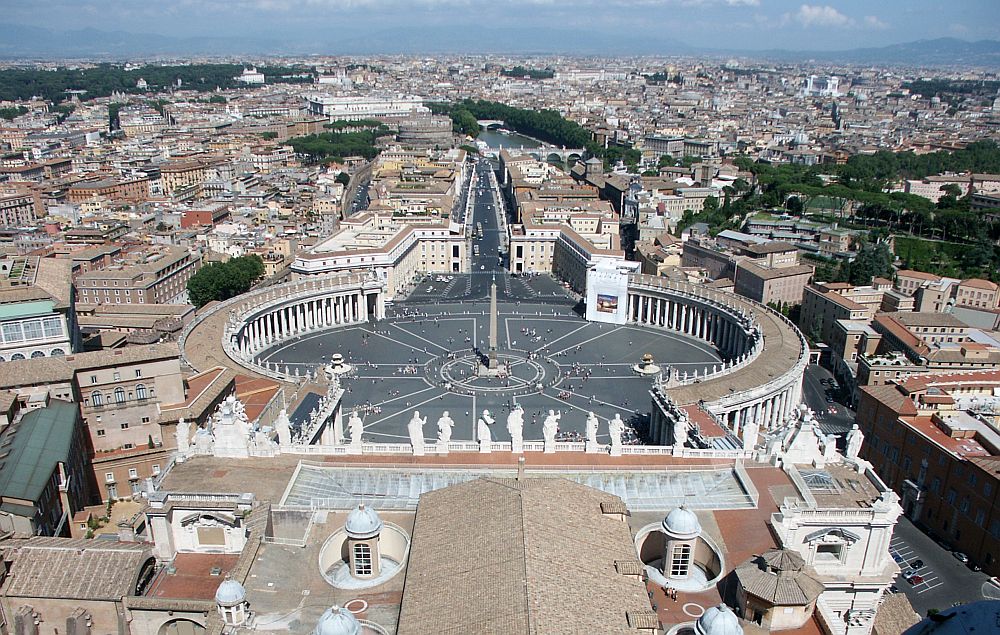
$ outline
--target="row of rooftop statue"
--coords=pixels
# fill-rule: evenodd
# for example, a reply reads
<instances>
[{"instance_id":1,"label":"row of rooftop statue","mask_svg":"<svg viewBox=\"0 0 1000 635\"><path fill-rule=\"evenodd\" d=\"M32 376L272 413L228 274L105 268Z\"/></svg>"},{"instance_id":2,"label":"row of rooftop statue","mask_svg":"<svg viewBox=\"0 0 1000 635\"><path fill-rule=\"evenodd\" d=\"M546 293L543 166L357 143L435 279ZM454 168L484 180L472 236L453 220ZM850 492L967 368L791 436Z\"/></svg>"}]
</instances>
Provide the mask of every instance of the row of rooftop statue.
<instances>
[{"instance_id":1,"label":"row of rooftop statue","mask_svg":"<svg viewBox=\"0 0 1000 635\"><path fill-rule=\"evenodd\" d=\"M524 449L523 429L524 425L524 410L519 403L507 416L506 428L511 440L511 452L522 453ZM492 427L496 422L488 409L484 409L476 424L476 440L479 444L480 452L487 453L492 450L493 435ZM425 447L424 427L427 423L427 417L420 418L420 412L415 410L407 425L409 439L415 455L423 455ZM542 424L544 452L550 453L555 451L556 438L562 413L550 409ZM587 451L594 452L601 448L597 440L599 421L594 412L588 412L585 428L585 446ZM625 424L617 412L608 424L612 454L620 454ZM438 434L437 441L437 448L446 448L451 441L452 430L455 424L448 411L444 411L437 423ZM348 429L351 445L360 446L363 429L363 423L355 410L348 419Z\"/></svg>"}]
</instances>

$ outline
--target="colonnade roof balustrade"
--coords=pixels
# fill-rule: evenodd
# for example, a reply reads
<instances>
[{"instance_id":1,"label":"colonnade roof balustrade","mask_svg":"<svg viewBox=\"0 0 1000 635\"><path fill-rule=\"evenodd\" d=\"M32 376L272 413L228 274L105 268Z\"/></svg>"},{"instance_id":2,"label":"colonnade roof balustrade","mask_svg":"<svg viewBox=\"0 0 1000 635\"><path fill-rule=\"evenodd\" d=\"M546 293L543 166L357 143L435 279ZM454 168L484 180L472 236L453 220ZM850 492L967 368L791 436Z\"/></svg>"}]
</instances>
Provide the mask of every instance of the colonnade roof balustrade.
<instances>
[{"instance_id":1,"label":"colonnade roof balustrade","mask_svg":"<svg viewBox=\"0 0 1000 635\"><path fill-rule=\"evenodd\" d=\"M630 293L669 294L679 293L727 306L731 309L742 310L752 317L763 339L763 346L757 355L747 364L734 372L718 375L690 384L665 388L664 392L679 406L703 401L707 404L723 403L731 399L740 400L749 392L767 392L769 385L791 382L803 371L808 355L808 346L800 331L786 318L770 308L738 295L704 289L694 284L669 281L664 278L642 274L632 274L629 279Z\"/></svg>"}]
</instances>

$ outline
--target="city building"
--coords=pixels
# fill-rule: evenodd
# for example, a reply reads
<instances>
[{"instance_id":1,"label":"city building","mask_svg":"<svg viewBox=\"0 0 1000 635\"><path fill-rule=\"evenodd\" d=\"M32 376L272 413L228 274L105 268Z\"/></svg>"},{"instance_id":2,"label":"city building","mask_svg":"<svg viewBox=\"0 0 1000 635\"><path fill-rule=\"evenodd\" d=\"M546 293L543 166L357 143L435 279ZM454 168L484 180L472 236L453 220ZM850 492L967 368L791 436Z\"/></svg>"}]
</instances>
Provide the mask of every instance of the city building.
<instances>
[{"instance_id":1,"label":"city building","mask_svg":"<svg viewBox=\"0 0 1000 635\"><path fill-rule=\"evenodd\" d=\"M997 391L1000 387L1000 370L913 375L893 383L862 387L857 419L859 426L866 436L861 454L874 465L887 484L900 495L904 512L910 520L925 526L952 548L968 555L971 561L992 575L1000 575L1000 446L1000 431L994 410Z\"/></svg>"},{"instance_id":2,"label":"city building","mask_svg":"<svg viewBox=\"0 0 1000 635\"><path fill-rule=\"evenodd\" d=\"M66 355L81 349L81 342L75 310L76 297L71 277L71 261L30 256L0 258L0 362Z\"/></svg>"},{"instance_id":3,"label":"city building","mask_svg":"<svg viewBox=\"0 0 1000 635\"><path fill-rule=\"evenodd\" d=\"M59 536L79 535L73 523L74 515L90 502L90 482L88 475L86 444L79 411L75 404L53 398L40 407L28 409L0 432L0 444L4 449L4 459L0 466L0 527L2 531L28 535Z\"/></svg>"},{"instance_id":4,"label":"city building","mask_svg":"<svg viewBox=\"0 0 1000 635\"><path fill-rule=\"evenodd\" d=\"M77 299L81 305L94 304L183 304L188 302L187 282L201 266L201 257L198 252L181 247L155 246L139 248L126 253L112 265L100 269L82 273L76 277L75 284L78 291Z\"/></svg>"}]
</instances>

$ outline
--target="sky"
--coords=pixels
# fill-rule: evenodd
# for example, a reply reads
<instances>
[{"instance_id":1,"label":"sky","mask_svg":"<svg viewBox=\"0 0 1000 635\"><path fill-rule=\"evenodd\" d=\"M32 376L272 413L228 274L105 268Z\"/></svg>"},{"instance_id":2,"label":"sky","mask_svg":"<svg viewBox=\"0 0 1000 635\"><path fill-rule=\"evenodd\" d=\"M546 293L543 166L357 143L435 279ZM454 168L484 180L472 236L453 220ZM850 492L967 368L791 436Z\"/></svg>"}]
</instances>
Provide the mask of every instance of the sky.
<instances>
[{"instance_id":1,"label":"sky","mask_svg":"<svg viewBox=\"0 0 1000 635\"><path fill-rule=\"evenodd\" d=\"M949 36L970 40L1000 39L1000 0L813 0L804 3L800 0L0 0L0 22L67 30L86 28L177 36L210 36L265 37L275 39L356 37L370 30L401 29L418 38L422 32L439 38L448 29L476 30L479 24L513 32L531 26L535 35L524 35L526 49L545 29L581 34L599 32L606 36L630 39L654 38L672 40L703 48L829 50L869 47Z\"/></svg>"}]
</instances>

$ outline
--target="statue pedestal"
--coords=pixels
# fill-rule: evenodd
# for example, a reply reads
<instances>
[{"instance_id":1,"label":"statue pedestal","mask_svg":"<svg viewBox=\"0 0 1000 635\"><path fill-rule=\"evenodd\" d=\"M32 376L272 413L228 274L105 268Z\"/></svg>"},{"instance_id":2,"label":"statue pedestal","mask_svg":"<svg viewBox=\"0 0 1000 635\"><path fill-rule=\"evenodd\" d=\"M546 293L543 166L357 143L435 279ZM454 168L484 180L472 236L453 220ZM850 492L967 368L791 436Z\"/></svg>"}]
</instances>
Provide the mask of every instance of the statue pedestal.
<instances>
[{"instance_id":1,"label":"statue pedestal","mask_svg":"<svg viewBox=\"0 0 1000 635\"><path fill-rule=\"evenodd\" d=\"M422 442L418 444L412 444L412 452L413 456L424 456L424 446Z\"/></svg>"},{"instance_id":2,"label":"statue pedestal","mask_svg":"<svg viewBox=\"0 0 1000 635\"><path fill-rule=\"evenodd\" d=\"M548 454L556 452L556 442L554 441L550 442L545 440L544 444L544 448L543 453Z\"/></svg>"},{"instance_id":3,"label":"statue pedestal","mask_svg":"<svg viewBox=\"0 0 1000 635\"><path fill-rule=\"evenodd\" d=\"M597 454L601 453L602 448L601 444L594 442L587 441L585 447L585 453L590 454Z\"/></svg>"},{"instance_id":4,"label":"statue pedestal","mask_svg":"<svg viewBox=\"0 0 1000 635\"><path fill-rule=\"evenodd\" d=\"M352 443L347 446L347 455L363 455L362 447L361 443Z\"/></svg>"},{"instance_id":5,"label":"statue pedestal","mask_svg":"<svg viewBox=\"0 0 1000 635\"><path fill-rule=\"evenodd\" d=\"M492 441L479 441L479 453L491 453L492 449Z\"/></svg>"},{"instance_id":6,"label":"statue pedestal","mask_svg":"<svg viewBox=\"0 0 1000 635\"><path fill-rule=\"evenodd\" d=\"M449 443L444 443L438 442L435 446L435 452L438 454L445 454L445 455L449 453Z\"/></svg>"},{"instance_id":7,"label":"statue pedestal","mask_svg":"<svg viewBox=\"0 0 1000 635\"><path fill-rule=\"evenodd\" d=\"M511 449L512 453L517 454L523 454L523 441L513 441L512 439L511 445Z\"/></svg>"},{"instance_id":8,"label":"statue pedestal","mask_svg":"<svg viewBox=\"0 0 1000 635\"><path fill-rule=\"evenodd\" d=\"M610 455L612 456L622 456L622 446L619 444L611 444Z\"/></svg>"}]
</instances>

